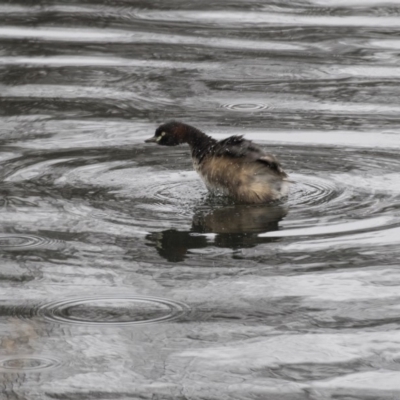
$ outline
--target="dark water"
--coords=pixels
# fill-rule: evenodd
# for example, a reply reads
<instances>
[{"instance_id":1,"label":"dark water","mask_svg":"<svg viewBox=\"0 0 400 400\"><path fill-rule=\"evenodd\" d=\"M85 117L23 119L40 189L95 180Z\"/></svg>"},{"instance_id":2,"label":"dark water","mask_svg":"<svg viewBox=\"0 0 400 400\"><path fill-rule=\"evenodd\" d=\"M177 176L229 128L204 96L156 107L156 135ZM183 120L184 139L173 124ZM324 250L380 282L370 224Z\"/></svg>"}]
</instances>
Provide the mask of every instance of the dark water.
<instances>
[{"instance_id":1,"label":"dark water","mask_svg":"<svg viewBox=\"0 0 400 400\"><path fill-rule=\"evenodd\" d=\"M2 398L23 400L128 399L286 399L400 399L400 100L400 4L396 1L361 0L267 1L167 1L99 0L67 1L3 0L0 4L0 338L0 369ZM220 139L233 134L245 134L278 156L293 182L289 199L285 204L253 206L237 205L209 196L191 166L187 147L161 148L144 142L161 122L172 118L185 121Z\"/></svg>"}]
</instances>

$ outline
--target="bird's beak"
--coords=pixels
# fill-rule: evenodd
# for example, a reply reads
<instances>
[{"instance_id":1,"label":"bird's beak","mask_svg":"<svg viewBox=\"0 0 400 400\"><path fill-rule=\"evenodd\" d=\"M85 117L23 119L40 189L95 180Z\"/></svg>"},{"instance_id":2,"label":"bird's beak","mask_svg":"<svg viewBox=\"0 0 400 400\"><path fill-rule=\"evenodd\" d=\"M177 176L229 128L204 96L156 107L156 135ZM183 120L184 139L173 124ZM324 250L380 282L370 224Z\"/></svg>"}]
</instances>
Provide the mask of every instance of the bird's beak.
<instances>
[{"instance_id":1,"label":"bird's beak","mask_svg":"<svg viewBox=\"0 0 400 400\"><path fill-rule=\"evenodd\" d=\"M154 137L152 137L148 139L145 140L146 143L156 143L157 141L157 139L155 135Z\"/></svg>"}]
</instances>

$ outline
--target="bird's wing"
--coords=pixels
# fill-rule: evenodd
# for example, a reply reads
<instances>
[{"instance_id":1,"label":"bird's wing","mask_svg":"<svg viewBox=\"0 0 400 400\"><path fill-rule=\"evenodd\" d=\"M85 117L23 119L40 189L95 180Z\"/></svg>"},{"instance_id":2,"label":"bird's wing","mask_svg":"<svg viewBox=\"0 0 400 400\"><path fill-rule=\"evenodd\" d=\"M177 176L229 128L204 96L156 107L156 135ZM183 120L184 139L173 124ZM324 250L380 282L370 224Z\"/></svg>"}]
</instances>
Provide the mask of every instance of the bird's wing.
<instances>
[{"instance_id":1,"label":"bird's wing","mask_svg":"<svg viewBox=\"0 0 400 400\"><path fill-rule=\"evenodd\" d=\"M233 136L217 142L214 148L214 155L219 156L229 156L237 158L245 157L249 157L255 160L260 156L262 156L264 153L260 147L256 145L252 142L243 138L243 136Z\"/></svg>"},{"instance_id":2,"label":"bird's wing","mask_svg":"<svg viewBox=\"0 0 400 400\"><path fill-rule=\"evenodd\" d=\"M249 140L244 139L242 136L232 136L217 143L214 148L214 156L227 156L235 158L240 158L249 162L258 162L267 167L273 172L279 175L283 178L287 177L287 175L283 170L278 160L271 154L266 153L263 149Z\"/></svg>"},{"instance_id":3,"label":"bird's wing","mask_svg":"<svg viewBox=\"0 0 400 400\"><path fill-rule=\"evenodd\" d=\"M287 178L287 175L283 169L282 168L280 163L279 162L273 155L269 154L266 154L256 160L256 161L264 164L274 172L278 174L283 178Z\"/></svg>"}]
</instances>

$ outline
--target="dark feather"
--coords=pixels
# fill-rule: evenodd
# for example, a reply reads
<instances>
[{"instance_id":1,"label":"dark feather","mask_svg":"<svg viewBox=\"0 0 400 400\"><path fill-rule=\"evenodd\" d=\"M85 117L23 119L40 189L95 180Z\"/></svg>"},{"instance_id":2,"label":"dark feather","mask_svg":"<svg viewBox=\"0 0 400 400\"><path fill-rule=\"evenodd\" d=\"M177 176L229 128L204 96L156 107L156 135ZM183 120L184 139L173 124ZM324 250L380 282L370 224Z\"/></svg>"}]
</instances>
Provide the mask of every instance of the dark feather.
<instances>
[{"instance_id":1,"label":"dark feather","mask_svg":"<svg viewBox=\"0 0 400 400\"><path fill-rule=\"evenodd\" d=\"M221 141L217 142L214 148L214 154L217 156L225 156L238 157L249 156L255 159L265 154L261 148L250 141L245 139L241 136L232 136L228 138Z\"/></svg>"},{"instance_id":2,"label":"dark feather","mask_svg":"<svg viewBox=\"0 0 400 400\"><path fill-rule=\"evenodd\" d=\"M233 136L218 142L214 146L213 156L226 156L236 158L242 158L246 159L250 162L260 162L276 173L283 177L287 176L281 167L277 159L272 155L267 153L260 147L249 140L244 139L243 136Z\"/></svg>"},{"instance_id":3,"label":"dark feather","mask_svg":"<svg viewBox=\"0 0 400 400\"><path fill-rule=\"evenodd\" d=\"M283 177L287 177L287 175L283 170L281 167L280 163L278 161L274 156L270 154L267 154L256 160L268 166L270 169L279 174Z\"/></svg>"}]
</instances>

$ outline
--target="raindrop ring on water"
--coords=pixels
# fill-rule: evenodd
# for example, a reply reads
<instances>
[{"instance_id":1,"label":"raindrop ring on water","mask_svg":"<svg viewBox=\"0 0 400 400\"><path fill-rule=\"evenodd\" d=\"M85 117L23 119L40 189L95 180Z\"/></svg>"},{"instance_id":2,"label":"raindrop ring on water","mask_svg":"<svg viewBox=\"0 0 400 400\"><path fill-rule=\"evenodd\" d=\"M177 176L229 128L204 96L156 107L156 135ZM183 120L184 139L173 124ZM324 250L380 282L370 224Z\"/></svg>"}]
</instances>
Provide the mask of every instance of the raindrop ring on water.
<instances>
[{"instance_id":1,"label":"raindrop ring on water","mask_svg":"<svg viewBox=\"0 0 400 400\"><path fill-rule=\"evenodd\" d=\"M18 250L29 249L36 247L41 247L49 245L55 245L58 241L45 238L38 236L33 235L13 234L7 235L3 233L0 237L0 249L8 250L12 250L14 249Z\"/></svg>"},{"instance_id":2,"label":"raindrop ring on water","mask_svg":"<svg viewBox=\"0 0 400 400\"><path fill-rule=\"evenodd\" d=\"M225 104L221 107L226 108L230 110L242 112L255 111L263 110L268 108L269 107L265 104L261 103L241 103L237 104Z\"/></svg>"},{"instance_id":3,"label":"raindrop ring on water","mask_svg":"<svg viewBox=\"0 0 400 400\"><path fill-rule=\"evenodd\" d=\"M105 325L111 326L154 323L174 320L182 316L188 311L188 307L183 303L161 298L134 296L136 297L91 297L76 299L71 299L48 303L41 306L38 311L39 315L50 321L74 324Z\"/></svg>"},{"instance_id":4,"label":"raindrop ring on water","mask_svg":"<svg viewBox=\"0 0 400 400\"><path fill-rule=\"evenodd\" d=\"M0 370L6 370L12 372L25 371L23 372L32 371L41 371L47 369L54 368L58 367L61 363L57 360L50 358L46 357L24 356L18 356L14 357L9 357L0 359Z\"/></svg>"}]
</instances>

